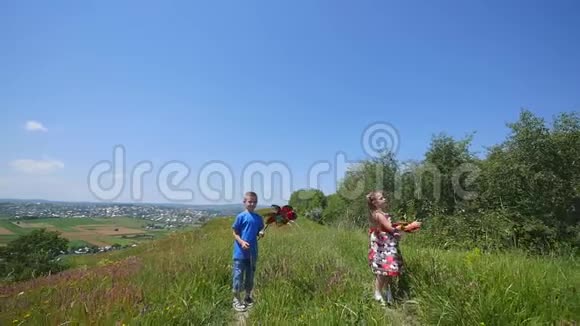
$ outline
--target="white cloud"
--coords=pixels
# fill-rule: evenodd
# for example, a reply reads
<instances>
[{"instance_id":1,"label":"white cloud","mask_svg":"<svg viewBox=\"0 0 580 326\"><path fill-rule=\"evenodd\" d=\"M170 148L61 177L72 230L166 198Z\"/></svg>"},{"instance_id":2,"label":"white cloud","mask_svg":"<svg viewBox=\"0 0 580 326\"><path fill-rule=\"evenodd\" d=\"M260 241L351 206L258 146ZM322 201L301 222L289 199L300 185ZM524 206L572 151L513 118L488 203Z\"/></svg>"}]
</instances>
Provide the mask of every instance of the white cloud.
<instances>
[{"instance_id":1,"label":"white cloud","mask_svg":"<svg viewBox=\"0 0 580 326\"><path fill-rule=\"evenodd\" d=\"M31 120L27 121L25 125L25 129L28 131L37 131L46 132L49 130L45 127L44 127L42 123L37 121L36 121Z\"/></svg>"},{"instance_id":2,"label":"white cloud","mask_svg":"<svg viewBox=\"0 0 580 326\"><path fill-rule=\"evenodd\" d=\"M73 201L78 201L93 200L82 178L67 178L61 175L35 175L15 174L13 175L0 175L0 198L38 199Z\"/></svg>"},{"instance_id":3,"label":"white cloud","mask_svg":"<svg viewBox=\"0 0 580 326\"><path fill-rule=\"evenodd\" d=\"M57 170L64 168L64 163L60 161L56 160L41 160L23 159L15 160L10 163L11 166L14 170L28 174L48 174Z\"/></svg>"}]
</instances>

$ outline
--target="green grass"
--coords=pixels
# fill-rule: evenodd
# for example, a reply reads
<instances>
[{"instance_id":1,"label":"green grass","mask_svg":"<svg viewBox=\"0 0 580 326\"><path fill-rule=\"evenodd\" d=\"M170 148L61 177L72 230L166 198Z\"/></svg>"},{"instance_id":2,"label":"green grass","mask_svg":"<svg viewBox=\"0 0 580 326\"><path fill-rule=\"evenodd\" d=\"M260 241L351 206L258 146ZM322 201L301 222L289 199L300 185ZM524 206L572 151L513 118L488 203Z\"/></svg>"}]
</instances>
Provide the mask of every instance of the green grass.
<instances>
[{"instance_id":1,"label":"green grass","mask_svg":"<svg viewBox=\"0 0 580 326\"><path fill-rule=\"evenodd\" d=\"M63 231L72 232L77 231L74 227L82 225L105 224L99 220L91 218L44 218L40 219L26 220L22 222L33 224L38 223L43 223L51 225L58 229Z\"/></svg>"},{"instance_id":2,"label":"green grass","mask_svg":"<svg viewBox=\"0 0 580 326\"><path fill-rule=\"evenodd\" d=\"M287 325L531 325L557 324L561 321L580 321L579 289L580 285L579 261L574 258L533 258L514 253L488 255L478 252L445 251L419 247L413 243L413 234L401 242L405 259L410 302L400 301L391 309L380 308L371 299L373 277L367 266L367 237L364 231L328 228L303 219L298 221L300 227L271 227L260 243L260 257L257 268L255 296L256 302L247 319L248 324ZM17 285L9 290L0 288L0 319L0 324L25 321L29 324L113 324L117 322L133 325L223 325L235 320L235 315L231 309L231 253L232 247L231 218L210 220L203 228L185 232L173 233L162 239L141 244L135 248L94 255L70 257L67 261L78 268L54 276Z\"/></svg>"},{"instance_id":3,"label":"green grass","mask_svg":"<svg viewBox=\"0 0 580 326\"><path fill-rule=\"evenodd\" d=\"M135 243L140 243L160 239L170 234L170 231L149 231L142 234L132 234L121 236L113 236L115 235L107 236L103 236L98 238L97 240L108 243L112 244L117 243L123 245L127 245Z\"/></svg>"},{"instance_id":4,"label":"green grass","mask_svg":"<svg viewBox=\"0 0 580 326\"><path fill-rule=\"evenodd\" d=\"M70 243L68 244L69 248L74 247L78 248L79 247L85 246L90 247L91 245L91 244L83 240L73 240L68 242Z\"/></svg>"},{"instance_id":5,"label":"green grass","mask_svg":"<svg viewBox=\"0 0 580 326\"><path fill-rule=\"evenodd\" d=\"M80 231L74 227L79 226L86 226L84 230L95 230L89 225L107 225L137 229L142 231L146 234L151 235L156 239L160 238L169 233L171 231L161 230L145 230L144 227L152 221L137 218L125 217L117 217L113 218L48 218L24 220L18 222L32 224L39 223L51 225L61 232L76 232ZM5 235L0 235L0 244L5 244L15 239L19 236L32 231L35 228L24 228L13 223L17 220L0 219L0 226L12 231L15 234ZM124 239L119 236L112 235L108 236L102 236L94 240L98 240L110 244L118 243L122 245L145 241L150 241L150 239L141 238L131 239ZM81 243L91 245L89 239L82 240L72 238L70 246L74 246Z\"/></svg>"},{"instance_id":6,"label":"green grass","mask_svg":"<svg viewBox=\"0 0 580 326\"><path fill-rule=\"evenodd\" d=\"M9 242L18 238L20 235L15 234L11 234L9 235L0 235L0 244L4 244L5 245Z\"/></svg>"},{"instance_id":7,"label":"green grass","mask_svg":"<svg viewBox=\"0 0 580 326\"><path fill-rule=\"evenodd\" d=\"M130 228L143 228L152 221L142 219L127 217L117 217L113 218L44 218L38 219L22 220L22 223L44 223L49 224L59 229L67 231L75 231L74 227L82 225L108 225L106 224L122 226ZM12 223L12 221L0 220L0 223Z\"/></svg>"},{"instance_id":8,"label":"green grass","mask_svg":"<svg viewBox=\"0 0 580 326\"><path fill-rule=\"evenodd\" d=\"M149 223L153 223L149 220L146 220L138 218L124 217L116 217L114 218L93 218L93 220L106 224L115 224L119 226L122 226L130 228L143 228Z\"/></svg>"},{"instance_id":9,"label":"green grass","mask_svg":"<svg viewBox=\"0 0 580 326\"><path fill-rule=\"evenodd\" d=\"M19 235L28 233L29 231L30 233L29 229L19 227L19 226L15 224L10 220L7 220L4 219L0 220L0 227L2 227L11 231L15 234Z\"/></svg>"}]
</instances>

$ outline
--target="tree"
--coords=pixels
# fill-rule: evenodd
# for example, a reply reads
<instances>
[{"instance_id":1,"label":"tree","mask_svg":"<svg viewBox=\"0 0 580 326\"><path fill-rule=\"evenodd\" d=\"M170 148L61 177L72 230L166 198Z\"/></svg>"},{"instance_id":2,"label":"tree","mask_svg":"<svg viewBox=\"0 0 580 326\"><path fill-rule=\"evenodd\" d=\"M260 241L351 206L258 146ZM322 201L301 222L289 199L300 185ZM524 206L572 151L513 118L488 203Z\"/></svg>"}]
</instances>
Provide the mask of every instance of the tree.
<instances>
[{"instance_id":1,"label":"tree","mask_svg":"<svg viewBox=\"0 0 580 326\"><path fill-rule=\"evenodd\" d=\"M323 223L332 223L339 220L343 219L347 211L348 205L346 201L339 195L335 193L328 196L327 199L327 205L322 214Z\"/></svg>"},{"instance_id":2,"label":"tree","mask_svg":"<svg viewBox=\"0 0 580 326\"><path fill-rule=\"evenodd\" d=\"M301 189L292 193L289 201L289 205L293 207L296 212L303 215L312 210L316 208L324 209L326 206L326 198L324 194L321 190L315 189Z\"/></svg>"},{"instance_id":3,"label":"tree","mask_svg":"<svg viewBox=\"0 0 580 326\"><path fill-rule=\"evenodd\" d=\"M501 241L503 246L515 245L533 252L565 251L580 247L580 113L559 113L550 129L545 121L523 109L517 122L507 124L511 132L504 142L490 147L485 158L480 159L469 150L473 135L460 139L456 139L443 133L434 136L423 161L399 163L392 152L386 152L379 156L350 166L334 194L327 197L327 205L322 214L324 222L343 222L363 226L367 225L368 210L365 195L372 190L382 190L387 198L386 211L394 215L396 219L433 218L427 225L432 234L439 232L445 236L450 236L448 226L453 226L453 230L464 230L463 235L470 235L461 240L457 234L450 241L460 242L467 239L479 239L473 243L485 243L492 233L496 235L493 241ZM483 247L494 248L496 244L486 243ZM488 224L495 227L494 233L487 229Z\"/></svg>"},{"instance_id":4,"label":"tree","mask_svg":"<svg viewBox=\"0 0 580 326\"><path fill-rule=\"evenodd\" d=\"M42 229L37 229L8 243L6 247L0 252L0 271L7 280L14 281L18 281L61 271L65 268L56 258L67 251L68 243L67 239L60 237L59 232L49 231Z\"/></svg>"},{"instance_id":5,"label":"tree","mask_svg":"<svg viewBox=\"0 0 580 326\"><path fill-rule=\"evenodd\" d=\"M506 141L492 148L482 167L482 175L483 207L487 209L504 208L516 222L518 243L524 246L550 246L564 239L578 241L579 221L578 216L580 196L580 119L577 113L570 114L564 113L556 117L551 129L547 127L544 120L535 116L529 111L523 109L517 122L508 124L511 132Z\"/></svg>"},{"instance_id":6,"label":"tree","mask_svg":"<svg viewBox=\"0 0 580 326\"><path fill-rule=\"evenodd\" d=\"M388 202L387 210L392 211L398 209L399 201L395 195L396 187L396 181L399 169L399 165L392 152L385 152L378 157L365 161L363 161L349 169L338 187L337 194L344 200L349 212L349 217L355 225L363 226L367 225L369 212L365 196L371 191L378 190L382 190L387 198Z\"/></svg>"},{"instance_id":7,"label":"tree","mask_svg":"<svg viewBox=\"0 0 580 326\"><path fill-rule=\"evenodd\" d=\"M472 140L472 135L462 140L457 140L443 133L433 137L429 148L425 155L425 161L421 168L426 168L435 172L435 174L428 174L421 186L427 189L434 189L435 193L431 193L427 200L431 202L432 213L454 214L459 202L463 200L458 192L457 182L461 182L462 180L453 181L466 163L474 163L474 156L468 151Z\"/></svg>"},{"instance_id":8,"label":"tree","mask_svg":"<svg viewBox=\"0 0 580 326\"><path fill-rule=\"evenodd\" d=\"M432 195L438 189L434 189L432 180L437 176L433 171L429 171L421 162L409 161L403 163L397 176L397 181L395 196L398 200L397 201L396 214L405 216L414 217L419 215L422 216L430 212L429 206L424 198L430 191ZM431 182L426 182L425 178L430 178ZM425 185L431 185L431 189L427 189Z\"/></svg>"}]
</instances>

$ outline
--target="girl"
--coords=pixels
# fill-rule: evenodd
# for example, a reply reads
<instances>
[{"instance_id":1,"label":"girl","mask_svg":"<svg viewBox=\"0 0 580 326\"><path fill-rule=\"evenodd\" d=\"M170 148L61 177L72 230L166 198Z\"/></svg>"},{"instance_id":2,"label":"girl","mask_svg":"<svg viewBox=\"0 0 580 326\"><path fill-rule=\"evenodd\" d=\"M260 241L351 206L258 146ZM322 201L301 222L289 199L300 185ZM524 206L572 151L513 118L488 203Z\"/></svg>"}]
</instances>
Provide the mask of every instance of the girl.
<instances>
[{"instance_id":1,"label":"girl","mask_svg":"<svg viewBox=\"0 0 580 326\"><path fill-rule=\"evenodd\" d=\"M417 221L407 224L399 223L395 224L391 222L391 217L382 210L385 207L386 201L382 191L373 191L366 196L370 214L369 219L370 226L369 233L369 250L368 255L369 265L375 277L375 288L374 299L378 301L381 305L385 305L385 301L382 295L384 288L387 288L386 296L388 304L393 304L393 299L390 287L393 278L399 276L402 271L402 257L399 252L398 243L401 232L412 232L420 229L421 223Z\"/></svg>"}]
</instances>

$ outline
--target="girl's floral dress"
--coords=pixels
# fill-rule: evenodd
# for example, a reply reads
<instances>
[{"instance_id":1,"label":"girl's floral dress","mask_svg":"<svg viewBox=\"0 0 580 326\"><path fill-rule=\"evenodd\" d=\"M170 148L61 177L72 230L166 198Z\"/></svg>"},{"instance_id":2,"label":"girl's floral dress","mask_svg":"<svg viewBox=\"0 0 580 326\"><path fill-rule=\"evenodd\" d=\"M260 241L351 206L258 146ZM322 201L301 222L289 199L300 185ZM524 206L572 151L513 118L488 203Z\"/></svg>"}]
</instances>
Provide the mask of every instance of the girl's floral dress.
<instances>
[{"instance_id":1,"label":"girl's floral dress","mask_svg":"<svg viewBox=\"0 0 580 326\"><path fill-rule=\"evenodd\" d=\"M398 243L400 236L398 229L392 233L385 231L379 226L371 226L369 230L369 244L368 259L369 265L373 273L377 275L392 276L398 276L400 275L403 263L402 257L399 252ZM389 221L391 218L388 214L384 214Z\"/></svg>"}]
</instances>

